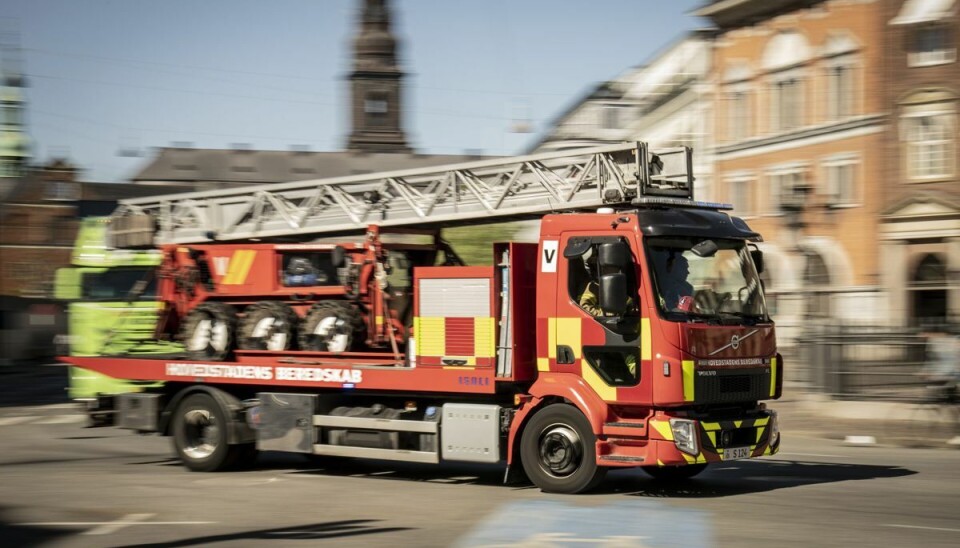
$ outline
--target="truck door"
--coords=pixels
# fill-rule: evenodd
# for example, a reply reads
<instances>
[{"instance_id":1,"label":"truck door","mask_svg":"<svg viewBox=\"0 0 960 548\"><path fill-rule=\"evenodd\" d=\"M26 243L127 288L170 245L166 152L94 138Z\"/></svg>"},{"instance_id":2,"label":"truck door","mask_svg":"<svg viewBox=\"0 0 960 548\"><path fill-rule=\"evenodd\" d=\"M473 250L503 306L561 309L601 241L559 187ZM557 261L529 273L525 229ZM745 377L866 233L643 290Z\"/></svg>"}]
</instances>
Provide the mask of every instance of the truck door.
<instances>
[{"instance_id":1,"label":"truck door","mask_svg":"<svg viewBox=\"0 0 960 548\"><path fill-rule=\"evenodd\" d=\"M557 307L556 316L548 327L550 335L549 348L556 358L556 371L580 374L604 401L643 401L642 394L649 393L650 381L643 377L641 363L641 312L638 249L634 235L584 234L578 233L562 235L559 243L557 272L556 299Z\"/></svg>"}]
</instances>

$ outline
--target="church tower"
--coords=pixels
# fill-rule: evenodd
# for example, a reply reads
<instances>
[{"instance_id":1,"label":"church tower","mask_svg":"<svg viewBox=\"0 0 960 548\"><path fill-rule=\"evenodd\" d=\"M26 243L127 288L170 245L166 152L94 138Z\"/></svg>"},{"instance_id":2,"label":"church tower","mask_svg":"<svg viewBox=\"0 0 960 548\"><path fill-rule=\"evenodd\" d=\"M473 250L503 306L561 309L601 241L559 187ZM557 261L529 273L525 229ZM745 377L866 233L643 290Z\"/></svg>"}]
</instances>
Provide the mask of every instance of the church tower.
<instances>
[{"instance_id":1,"label":"church tower","mask_svg":"<svg viewBox=\"0 0 960 548\"><path fill-rule=\"evenodd\" d=\"M347 150L373 152L411 152L402 127L401 99L403 74L397 65L397 41L391 32L391 20L387 0L363 0L359 32L354 39L354 59L353 70L349 76L351 92L351 132L347 145Z\"/></svg>"},{"instance_id":2,"label":"church tower","mask_svg":"<svg viewBox=\"0 0 960 548\"><path fill-rule=\"evenodd\" d=\"M6 44L6 38L0 44L0 177L20 177L25 173L30 157L30 148L24 122L25 100L24 96L25 80L21 71L19 51L16 45Z\"/></svg>"}]
</instances>

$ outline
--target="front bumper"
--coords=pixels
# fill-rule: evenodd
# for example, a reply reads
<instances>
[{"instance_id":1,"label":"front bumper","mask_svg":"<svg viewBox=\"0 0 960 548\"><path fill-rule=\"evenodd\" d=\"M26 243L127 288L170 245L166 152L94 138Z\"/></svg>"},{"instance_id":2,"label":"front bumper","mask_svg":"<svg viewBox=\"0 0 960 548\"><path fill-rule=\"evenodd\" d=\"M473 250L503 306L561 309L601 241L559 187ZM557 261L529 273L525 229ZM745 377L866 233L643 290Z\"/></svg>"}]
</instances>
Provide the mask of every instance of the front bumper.
<instances>
[{"instance_id":1,"label":"front bumper","mask_svg":"<svg viewBox=\"0 0 960 548\"><path fill-rule=\"evenodd\" d=\"M769 411L759 411L749 416L734 420L686 419L694 423L697 441L695 451L682 451L678 446L670 420L672 416L659 412L648 420L647 440L632 440L628 438L608 437L597 442L598 463L604 466L671 466L708 463L717 463L732 459L753 458L777 454L781 441L776 424L776 414Z\"/></svg>"}]
</instances>

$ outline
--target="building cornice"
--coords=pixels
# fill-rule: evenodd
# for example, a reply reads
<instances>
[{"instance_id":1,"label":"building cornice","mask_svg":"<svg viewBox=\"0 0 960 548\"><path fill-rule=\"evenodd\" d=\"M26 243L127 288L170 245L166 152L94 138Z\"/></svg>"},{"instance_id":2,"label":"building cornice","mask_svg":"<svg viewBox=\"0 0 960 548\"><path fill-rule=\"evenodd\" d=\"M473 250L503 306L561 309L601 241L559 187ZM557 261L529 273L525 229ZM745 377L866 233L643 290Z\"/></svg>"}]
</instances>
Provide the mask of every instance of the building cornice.
<instances>
[{"instance_id":1,"label":"building cornice","mask_svg":"<svg viewBox=\"0 0 960 548\"><path fill-rule=\"evenodd\" d=\"M886 122L887 114L882 113L862 116L842 121L806 127L795 131L742 141L727 145L717 147L716 153L720 159L733 156L745 156L766 152L770 148L782 149L787 148L791 145L804 146L806 141L818 139L836 134L836 138L845 138L847 133L860 134L864 130L882 126Z\"/></svg>"}]
</instances>

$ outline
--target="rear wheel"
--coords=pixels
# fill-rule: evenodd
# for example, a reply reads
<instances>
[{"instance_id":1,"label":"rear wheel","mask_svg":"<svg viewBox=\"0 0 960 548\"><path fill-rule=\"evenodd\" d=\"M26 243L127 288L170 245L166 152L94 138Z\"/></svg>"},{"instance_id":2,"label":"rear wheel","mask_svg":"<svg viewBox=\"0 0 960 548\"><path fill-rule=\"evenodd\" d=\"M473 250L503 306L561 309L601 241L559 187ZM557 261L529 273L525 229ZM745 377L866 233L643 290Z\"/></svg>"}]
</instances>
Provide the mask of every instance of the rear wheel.
<instances>
[{"instance_id":1,"label":"rear wheel","mask_svg":"<svg viewBox=\"0 0 960 548\"><path fill-rule=\"evenodd\" d=\"M301 349L334 352L344 352L359 347L363 342L363 332L364 322L359 310L347 303L338 301L328 301L315 304L307 314L301 326L299 341Z\"/></svg>"},{"instance_id":2,"label":"rear wheel","mask_svg":"<svg viewBox=\"0 0 960 548\"><path fill-rule=\"evenodd\" d=\"M595 448L596 438L588 421L578 409L566 404L552 404L535 414L525 427L521 439L521 460L525 473L542 491L572 494L592 489L602 480L607 469L597 466Z\"/></svg>"},{"instance_id":3,"label":"rear wheel","mask_svg":"<svg viewBox=\"0 0 960 548\"><path fill-rule=\"evenodd\" d=\"M208 302L200 305L189 312L182 325L180 332L180 336L191 359L201 360L222 361L228 358L232 350L236 319L233 307L226 304L215 302Z\"/></svg>"},{"instance_id":4,"label":"rear wheel","mask_svg":"<svg viewBox=\"0 0 960 548\"><path fill-rule=\"evenodd\" d=\"M249 306L245 311L244 318L239 322L238 331L238 345L240 349L282 351L292 348L296 335L297 315L287 304L275 301L262 301Z\"/></svg>"},{"instance_id":5,"label":"rear wheel","mask_svg":"<svg viewBox=\"0 0 960 548\"><path fill-rule=\"evenodd\" d=\"M206 393L196 393L186 397L178 406L173 419L173 437L175 452L189 470L208 472L226 469L232 466L244 450L244 445L227 445L228 414L212 396Z\"/></svg>"},{"instance_id":6,"label":"rear wheel","mask_svg":"<svg viewBox=\"0 0 960 548\"><path fill-rule=\"evenodd\" d=\"M642 468L646 473L655 479L665 481L680 481L692 478L705 470L708 465L704 463L699 464L694 464L679 466L646 466Z\"/></svg>"}]
</instances>

